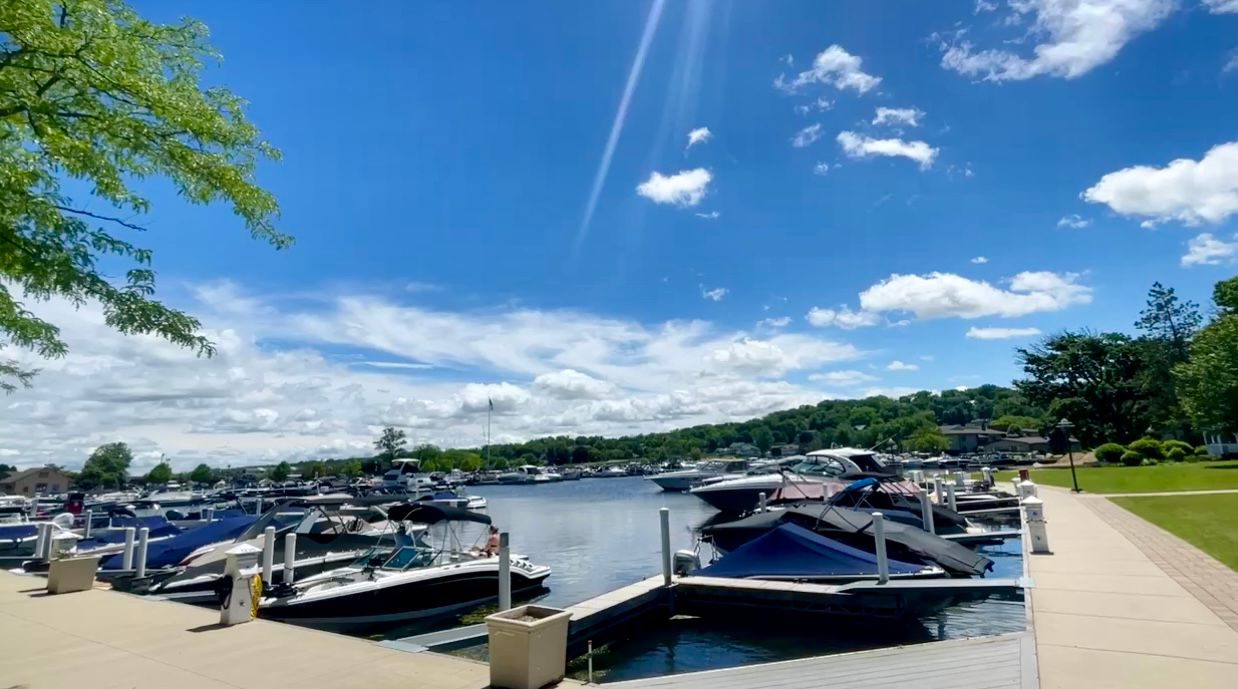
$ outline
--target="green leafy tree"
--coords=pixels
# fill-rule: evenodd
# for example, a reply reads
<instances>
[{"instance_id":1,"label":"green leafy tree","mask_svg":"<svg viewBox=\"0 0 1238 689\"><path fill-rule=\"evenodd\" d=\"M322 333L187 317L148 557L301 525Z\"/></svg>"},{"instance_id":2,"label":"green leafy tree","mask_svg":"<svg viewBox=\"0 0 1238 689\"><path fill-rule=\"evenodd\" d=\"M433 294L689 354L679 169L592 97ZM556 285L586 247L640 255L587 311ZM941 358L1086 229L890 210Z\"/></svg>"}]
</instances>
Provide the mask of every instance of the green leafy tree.
<instances>
[{"instance_id":1,"label":"green leafy tree","mask_svg":"<svg viewBox=\"0 0 1238 689\"><path fill-rule=\"evenodd\" d=\"M1134 326L1152 337L1167 343L1178 360L1186 359L1188 342L1203 322L1198 307L1194 302L1180 300L1172 287L1166 288L1159 282L1155 282L1149 291L1145 309L1141 311L1140 317Z\"/></svg>"},{"instance_id":2,"label":"green leafy tree","mask_svg":"<svg viewBox=\"0 0 1238 689\"><path fill-rule=\"evenodd\" d=\"M362 472L362 462L357 459L352 459L343 463L340 467L339 471L340 475L351 479L360 476Z\"/></svg>"},{"instance_id":3,"label":"green leafy tree","mask_svg":"<svg viewBox=\"0 0 1238 689\"><path fill-rule=\"evenodd\" d=\"M773 434L769 427L761 425L752 429L751 434L753 444L756 445L763 455L768 453L773 444Z\"/></svg>"},{"instance_id":4,"label":"green leafy tree","mask_svg":"<svg viewBox=\"0 0 1238 689\"><path fill-rule=\"evenodd\" d=\"M35 316L20 301L60 297L78 305L97 301L108 325L124 333L151 333L209 356L213 345L199 332L199 321L154 299L155 280L150 251L133 244L123 235L146 229L140 219L151 211L150 202L133 187L133 181L162 176L191 204L226 203L255 237L282 248L292 241L273 227L279 210L275 199L252 181L257 163L279 155L244 118L242 100L221 87L204 88L199 82L202 65L218 58L206 41L206 26L191 20L165 26L146 21L119 0L27 0L0 4L0 340L51 358L65 355L67 348L56 325ZM32 373L11 361L0 361L0 387L6 390L29 383ZM66 179L91 190L91 196L73 198L61 188ZM123 281L113 281L103 275L102 266L123 272Z\"/></svg>"},{"instance_id":5,"label":"green leafy tree","mask_svg":"<svg viewBox=\"0 0 1238 689\"><path fill-rule=\"evenodd\" d=\"M114 442L97 447L85 462L76 482L78 487L84 490L91 490L97 488L120 488L127 480L127 470L133 459L132 452L124 442Z\"/></svg>"},{"instance_id":6,"label":"green leafy tree","mask_svg":"<svg viewBox=\"0 0 1238 689\"><path fill-rule=\"evenodd\" d=\"M189 475L189 480L195 483L202 484L211 483L214 479L214 471L206 464L203 463L196 466Z\"/></svg>"},{"instance_id":7,"label":"green leafy tree","mask_svg":"<svg viewBox=\"0 0 1238 689\"><path fill-rule=\"evenodd\" d=\"M270 477L273 481L282 482L287 480L291 472L291 468L288 462L282 461L273 468L271 472Z\"/></svg>"},{"instance_id":8,"label":"green leafy tree","mask_svg":"<svg viewBox=\"0 0 1238 689\"><path fill-rule=\"evenodd\" d=\"M173 479L173 472L169 463L165 459L151 469L146 476L147 483L152 484L163 484L167 483Z\"/></svg>"},{"instance_id":9,"label":"green leafy tree","mask_svg":"<svg viewBox=\"0 0 1238 689\"><path fill-rule=\"evenodd\" d=\"M926 452L931 453L945 451L949 446L949 442L943 434L935 428L922 428L909 437L903 445L911 452Z\"/></svg>"},{"instance_id":10,"label":"green leafy tree","mask_svg":"<svg viewBox=\"0 0 1238 689\"><path fill-rule=\"evenodd\" d=\"M378 450L380 455L389 462L397 458L398 454L407 444L406 433L402 430L396 429L392 427L387 427L383 429L381 436L373 443L376 450Z\"/></svg>"},{"instance_id":11,"label":"green leafy tree","mask_svg":"<svg viewBox=\"0 0 1238 689\"><path fill-rule=\"evenodd\" d=\"M993 420L990 425L992 428L1009 431L1013 430L1038 431L1046 425L1041 418L1026 416L1007 414Z\"/></svg>"},{"instance_id":12,"label":"green leafy tree","mask_svg":"<svg viewBox=\"0 0 1238 689\"><path fill-rule=\"evenodd\" d=\"M13 473L17 471L17 467L13 465L9 465L0 463L0 481L6 478Z\"/></svg>"},{"instance_id":13,"label":"green leafy tree","mask_svg":"<svg viewBox=\"0 0 1238 689\"><path fill-rule=\"evenodd\" d=\"M1217 309L1217 317L1198 332L1190 343L1188 360L1173 369L1183 408L1198 427L1208 432L1238 433L1238 276L1217 284L1213 294Z\"/></svg>"}]
</instances>

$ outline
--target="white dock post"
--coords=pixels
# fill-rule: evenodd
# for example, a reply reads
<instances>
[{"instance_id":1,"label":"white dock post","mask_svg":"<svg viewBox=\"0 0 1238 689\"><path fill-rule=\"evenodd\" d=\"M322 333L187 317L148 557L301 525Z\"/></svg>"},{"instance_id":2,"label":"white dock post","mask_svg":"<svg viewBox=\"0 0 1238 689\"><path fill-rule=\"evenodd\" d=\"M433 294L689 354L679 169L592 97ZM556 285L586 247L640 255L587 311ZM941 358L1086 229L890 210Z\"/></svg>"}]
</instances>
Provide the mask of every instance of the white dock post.
<instances>
[{"instance_id":1,"label":"white dock post","mask_svg":"<svg viewBox=\"0 0 1238 689\"><path fill-rule=\"evenodd\" d=\"M208 507L203 509L203 515L204 519L208 524L214 521L214 513L215 511L213 507Z\"/></svg>"},{"instance_id":2,"label":"white dock post","mask_svg":"<svg viewBox=\"0 0 1238 689\"><path fill-rule=\"evenodd\" d=\"M258 600L254 600L254 585L257 574L254 569L261 551L247 543L232 547L226 554L224 578L232 585L226 594L221 608L220 624L226 626L252 621L256 613Z\"/></svg>"},{"instance_id":3,"label":"white dock post","mask_svg":"<svg viewBox=\"0 0 1238 689\"><path fill-rule=\"evenodd\" d=\"M85 538L91 538L92 532L93 510L85 510L85 522L83 536Z\"/></svg>"},{"instance_id":4,"label":"white dock post","mask_svg":"<svg viewBox=\"0 0 1238 689\"><path fill-rule=\"evenodd\" d=\"M122 557L122 570L129 571L133 568L135 538L136 530L134 527L126 527L124 531L124 545Z\"/></svg>"},{"instance_id":5,"label":"white dock post","mask_svg":"<svg viewBox=\"0 0 1238 689\"><path fill-rule=\"evenodd\" d=\"M935 528L933 508L932 502L928 493L923 491L920 493L922 514L922 520L925 531L931 534L935 534Z\"/></svg>"},{"instance_id":6,"label":"white dock post","mask_svg":"<svg viewBox=\"0 0 1238 689\"><path fill-rule=\"evenodd\" d=\"M294 583L294 577L297 533L293 532L285 535L285 545L282 580L284 584L291 585Z\"/></svg>"},{"instance_id":7,"label":"white dock post","mask_svg":"<svg viewBox=\"0 0 1238 689\"><path fill-rule=\"evenodd\" d=\"M877 561L878 577L878 584L886 584L889 579L889 564L887 554L884 524L884 518L882 512L872 512L872 519L873 535L875 543L875 552Z\"/></svg>"},{"instance_id":8,"label":"white dock post","mask_svg":"<svg viewBox=\"0 0 1238 689\"><path fill-rule=\"evenodd\" d=\"M985 487L989 487L993 486L993 471L991 467L985 466L981 470Z\"/></svg>"},{"instance_id":9,"label":"white dock post","mask_svg":"<svg viewBox=\"0 0 1238 689\"><path fill-rule=\"evenodd\" d=\"M949 509L957 512L956 488L955 484L948 484L945 486L946 490L947 502Z\"/></svg>"},{"instance_id":10,"label":"white dock post","mask_svg":"<svg viewBox=\"0 0 1238 689\"><path fill-rule=\"evenodd\" d=\"M936 475L933 477L934 491L934 497L937 504L940 505L944 504L943 501L943 481L940 475Z\"/></svg>"},{"instance_id":11,"label":"white dock post","mask_svg":"<svg viewBox=\"0 0 1238 689\"><path fill-rule=\"evenodd\" d=\"M759 507L758 512L763 513L767 511L767 497L766 493L762 491L758 494L759 503Z\"/></svg>"},{"instance_id":12,"label":"white dock post","mask_svg":"<svg viewBox=\"0 0 1238 689\"><path fill-rule=\"evenodd\" d=\"M273 582L274 551L275 541L275 527L269 525L264 531L262 558L262 578L265 585L270 586Z\"/></svg>"},{"instance_id":13,"label":"white dock post","mask_svg":"<svg viewBox=\"0 0 1238 689\"><path fill-rule=\"evenodd\" d=\"M148 549L149 531L149 527L142 527L138 532L138 538L136 556L136 565L135 578L144 578L146 574L146 565Z\"/></svg>"},{"instance_id":14,"label":"white dock post","mask_svg":"<svg viewBox=\"0 0 1238 689\"><path fill-rule=\"evenodd\" d=\"M1021 482L1019 487L1020 493L1019 497L1023 498L1032 497L1038 497L1038 487L1030 478L1029 480Z\"/></svg>"},{"instance_id":15,"label":"white dock post","mask_svg":"<svg viewBox=\"0 0 1238 689\"><path fill-rule=\"evenodd\" d=\"M664 584L666 586L670 586L672 582L672 554L670 545L669 508L663 507L659 509L661 537L662 559L662 569Z\"/></svg>"},{"instance_id":16,"label":"white dock post","mask_svg":"<svg viewBox=\"0 0 1238 689\"><path fill-rule=\"evenodd\" d=\"M1020 479L1016 476L1011 478L1012 489L1014 497L1022 497L1019 489Z\"/></svg>"},{"instance_id":17,"label":"white dock post","mask_svg":"<svg viewBox=\"0 0 1238 689\"><path fill-rule=\"evenodd\" d=\"M961 489L966 487L967 472L959 470L954 473L954 483L955 487Z\"/></svg>"},{"instance_id":18,"label":"white dock post","mask_svg":"<svg viewBox=\"0 0 1238 689\"><path fill-rule=\"evenodd\" d=\"M1048 544L1046 522L1044 515L1043 501L1034 496L1029 496L1020 501L1024 511L1024 516L1027 527L1027 532L1031 542L1031 553L1036 554L1051 554Z\"/></svg>"},{"instance_id":19,"label":"white dock post","mask_svg":"<svg viewBox=\"0 0 1238 689\"><path fill-rule=\"evenodd\" d=\"M508 532L500 532L500 538L498 572L499 570L499 612L508 610L512 607L511 594L510 555L509 536Z\"/></svg>"},{"instance_id":20,"label":"white dock post","mask_svg":"<svg viewBox=\"0 0 1238 689\"><path fill-rule=\"evenodd\" d=\"M43 523L36 526L36 542L34 554L36 560L42 561L48 559L47 555L50 545L50 533L52 527L50 523Z\"/></svg>"},{"instance_id":21,"label":"white dock post","mask_svg":"<svg viewBox=\"0 0 1238 689\"><path fill-rule=\"evenodd\" d=\"M256 500L255 515L260 516L263 512L263 499L261 495L259 495Z\"/></svg>"}]
</instances>

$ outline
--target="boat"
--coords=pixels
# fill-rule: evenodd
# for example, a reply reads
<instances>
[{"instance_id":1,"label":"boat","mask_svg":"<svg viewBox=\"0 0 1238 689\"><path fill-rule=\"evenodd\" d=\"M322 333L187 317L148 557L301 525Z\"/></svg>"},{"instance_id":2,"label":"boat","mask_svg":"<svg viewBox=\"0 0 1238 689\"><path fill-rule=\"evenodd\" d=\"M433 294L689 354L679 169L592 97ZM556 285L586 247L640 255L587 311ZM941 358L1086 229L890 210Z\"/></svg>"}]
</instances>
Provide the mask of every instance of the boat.
<instances>
[{"instance_id":1,"label":"boat","mask_svg":"<svg viewBox=\"0 0 1238 689\"><path fill-rule=\"evenodd\" d=\"M705 462L692 468L658 474L646 477L665 492L685 492L707 480L726 475L739 476L744 474L748 469L748 462L744 460L726 460Z\"/></svg>"},{"instance_id":2,"label":"boat","mask_svg":"<svg viewBox=\"0 0 1238 689\"><path fill-rule=\"evenodd\" d=\"M827 495L842 489L848 482L847 477L873 474L886 475L889 471L873 452L854 448L838 448L811 452L801 458L787 458L792 462L802 460L789 467L776 465L770 466L771 472L710 482L691 489L690 493L723 513L739 514L755 509L763 492L769 499L776 491L793 492L793 486L804 484L822 484L828 487Z\"/></svg>"},{"instance_id":3,"label":"boat","mask_svg":"<svg viewBox=\"0 0 1238 689\"><path fill-rule=\"evenodd\" d=\"M525 484L554 482L563 479L559 475L534 465L521 465L512 471L500 474L497 481L501 484Z\"/></svg>"},{"instance_id":4,"label":"boat","mask_svg":"<svg viewBox=\"0 0 1238 689\"><path fill-rule=\"evenodd\" d=\"M387 545L373 548L349 565L297 581L293 586L278 587L259 603L259 617L332 629L395 623L458 611L495 599L498 593L499 557L464 549L455 526L471 523L489 525L491 518L475 512L421 503L396 505L387 512L393 523L400 523ZM533 564L523 557L511 556L510 576L513 595L540 589L551 568ZM409 529L410 524L426 529L419 531ZM427 527L439 527L432 534Z\"/></svg>"},{"instance_id":5,"label":"boat","mask_svg":"<svg viewBox=\"0 0 1238 689\"><path fill-rule=\"evenodd\" d=\"M744 544L707 566L694 572L698 576L824 583L845 583L879 578L876 555L824 536L792 523L782 523L764 534ZM941 578L946 576L945 570L938 565L887 559L889 579Z\"/></svg>"},{"instance_id":6,"label":"boat","mask_svg":"<svg viewBox=\"0 0 1238 689\"><path fill-rule=\"evenodd\" d=\"M594 478L611 478L624 477L629 475L625 468L617 465L613 465L594 473Z\"/></svg>"},{"instance_id":7,"label":"boat","mask_svg":"<svg viewBox=\"0 0 1238 689\"><path fill-rule=\"evenodd\" d=\"M384 473L380 488L390 493L396 494L401 493L415 497L434 490L434 486L429 474L422 472L420 466L420 460L413 458L398 458L393 461L391 469Z\"/></svg>"}]
</instances>

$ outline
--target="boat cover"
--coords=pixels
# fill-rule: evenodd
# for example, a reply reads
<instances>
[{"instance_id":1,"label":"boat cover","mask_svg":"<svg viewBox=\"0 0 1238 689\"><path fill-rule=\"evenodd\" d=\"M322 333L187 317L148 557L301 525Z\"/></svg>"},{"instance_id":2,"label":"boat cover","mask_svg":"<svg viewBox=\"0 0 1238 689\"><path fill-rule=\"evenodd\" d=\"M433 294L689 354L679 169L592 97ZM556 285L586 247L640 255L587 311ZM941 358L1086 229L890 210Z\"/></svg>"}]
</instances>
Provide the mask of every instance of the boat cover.
<instances>
[{"instance_id":1,"label":"boat cover","mask_svg":"<svg viewBox=\"0 0 1238 689\"><path fill-rule=\"evenodd\" d=\"M80 540L77 545L79 550L84 551L103 546L123 542L125 537L124 528L133 527L139 530L144 527L149 528L148 538L153 539L174 536L183 533L182 529L171 523L163 516L152 516L150 517L115 517L111 519L110 528L95 531L90 539Z\"/></svg>"},{"instance_id":2,"label":"boat cover","mask_svg":"<svg viewBox=\"0 0 1238 689\"><path fill-rule=\"evenodd\" d=\"M820 535L794 524L784 523L726 555L718 561L696 572L700 575L733 578L779 578L812 579L873 576L877 573L876 559L873 555ZM889 572L894 575L919 573L925 568L921 565L889 560Z\"/></svg>"},{"instance_id":3,"label":"boat cover","mask_svg":"<svg viewBox=\"0 0 1238 689\"><path fill-rule=\"evenodd\" d=\"M23 523L0 526L0 546L15 547L21 542L27 539L34 538L37 534L37 525L32 523Z\"/></svg>"},{"instance_id":4,"label":"boat cover","mask_svg":"<svg viewBox=\"0 0 1238 689\"><path fill-rule=\"evenodd\" d=\"M202 526L161 541L148 543L147 566L152 569L174 566L181 562L188 555L202 546L223 542L231 542L258 519L252 515L217 520ZM114 554L103 558L100 563L101 570L118 569L122 566L122 554Z\"/></svg>"},{"instance_id":5,"label":"boat cover","mask_svg":"<svg viewBox=\"0 0 1238 689\"><path fill-rule=\"evenodd\" d=\"M411 521L419 523L434 524L443 521L468 521L486 524L490 524L491 520L488 516L465 509L455 508L443 505L430 504L424 503L404 503L392 506L387 512L388 518L393 521Z\"/></svg>"}]
</instances>

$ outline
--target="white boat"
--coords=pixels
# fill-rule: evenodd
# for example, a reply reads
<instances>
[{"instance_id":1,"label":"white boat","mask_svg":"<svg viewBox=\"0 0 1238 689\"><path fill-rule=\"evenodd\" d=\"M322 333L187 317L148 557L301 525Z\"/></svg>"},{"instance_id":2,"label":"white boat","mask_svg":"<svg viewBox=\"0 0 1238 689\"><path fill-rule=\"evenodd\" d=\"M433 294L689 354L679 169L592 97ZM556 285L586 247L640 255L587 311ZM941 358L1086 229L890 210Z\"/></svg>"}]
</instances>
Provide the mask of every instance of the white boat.
<instances>
[{"instance_id":1,"label":"white boat","mask_svg":"<svg viewBox=\"0 0 1238 689\"><path fill-rule=\"evenodd\" d=\"M715 479L727 474L742 475L748 470L748 462L744 460L729 460L705 462L693 468L659 474L647 477L652 482L664 491L673 492L684 492L711 479Z\"/></svg>"},{"instance_id":2,"label":"white boat","mask_svg":"<svg viewBox=\"0 0 1238 689\"><path fill-rule=\"evenodd\" d=\"M433 482L428 474L421 471L420 460L413 458L401 458L393 460L392 468L384 473L381 486L384 491L394 493L402 493L415 497L423 493L433 490Z\"/></svg>"},{"instance_id":3,"label":"white boat","mask_svg":"<svg viewBox=\"0 0 1238 689\"><path fill-rule=\"evenodd\" d=\"M498 481L502 484L520 484L547 483L562 480L562 477L535 465L522 465L511 471L498 475Z\"/></svg>"},{"instance_id":4,"label":"white boat","mask_svg":"<svg viewBox=\"0 0 1238 689\"><path fill-rule=\"evenodd\" d=\"M690 489L692 494L724 513L743 513L757 506L762 492L770 499L777 490L802 483L827 484L827 494L846 486L845 476L866 473L886 473L887 469L873 452L854 448L838 448L827 450L820 450L809 453L798 463L790 467L782 467L775 473L757 474L713 482Z\"/></svg>"}]
</instances>

